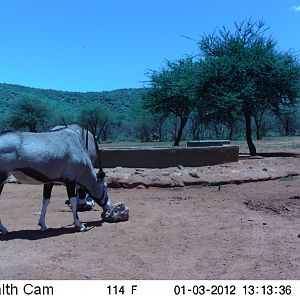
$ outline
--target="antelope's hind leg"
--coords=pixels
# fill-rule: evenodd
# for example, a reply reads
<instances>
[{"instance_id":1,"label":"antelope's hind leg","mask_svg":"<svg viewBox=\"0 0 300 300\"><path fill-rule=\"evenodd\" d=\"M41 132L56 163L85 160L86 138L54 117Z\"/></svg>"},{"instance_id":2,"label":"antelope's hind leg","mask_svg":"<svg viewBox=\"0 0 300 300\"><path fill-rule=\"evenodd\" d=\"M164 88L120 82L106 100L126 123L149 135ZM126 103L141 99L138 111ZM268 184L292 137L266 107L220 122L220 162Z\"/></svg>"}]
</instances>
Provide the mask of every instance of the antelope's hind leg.
<instances>
[{"instance_id":1,"label":"antelope's hind leg","mask_svg":"<svg viewBox=\"0 0 300 300\"><path fill-rule=\"evenodd\" d=\"M40 227L40 231L45 231L47 228L45 223L45 219L47 208L50 202L51 194L53 186L52 182L48 184L44 184L43 192L42 207L40 217L38 223L38 224Z\"/></svg>"},{"instance_id":2,"label":"antelope's hind leg","mask_svg":"<svg viewBox=\"0 0 300 300\"><path fill-rule=\"evenodd\" d=\"M66 185L68 197L70 201L72 211L74 220L74 224L76 228L80 231L86 231L86 227L80 221L77 212L77 206L78 198L76 194L76 183L74 182L68 182Z\"/></svg>"},{"instance_id":3,"label":"antelope's hind leg","mask_svg":"<svg viewBox=\"0 0 300 300\"><path fill-rule=\"evenodd\" d=\"M6 178L5 176L1 176L1 173L0 176L0 196L4 186L4 180L5 182ZM6 228L2 225L1 220L0 221L0 235L2 234L6 234L8 232Z\"/></svg>"}]
</instances>

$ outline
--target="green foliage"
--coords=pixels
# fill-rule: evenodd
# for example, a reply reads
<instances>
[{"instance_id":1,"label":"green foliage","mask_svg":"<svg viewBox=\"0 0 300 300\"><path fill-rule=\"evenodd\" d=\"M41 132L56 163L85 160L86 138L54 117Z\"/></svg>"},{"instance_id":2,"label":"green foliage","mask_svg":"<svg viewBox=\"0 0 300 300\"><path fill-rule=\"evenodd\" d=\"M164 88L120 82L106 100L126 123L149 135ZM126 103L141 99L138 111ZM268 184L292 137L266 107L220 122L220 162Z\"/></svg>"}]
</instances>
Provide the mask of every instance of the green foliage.
<instances>
[{"instance_id":1,"label":"green foliage","mask_svg":"<svg viewBox=\"0 0 300 300\"><path fill-rule=\"evenodd\" d=\"M103 107L101 104L93 103L91 103L84 106L79 113L78 122L83 128L87 128L93 133L96 138L97 141L100 141L101 136L103 140L107 140L107 132L112 120L111 119L108 113Z\"/></svg>"},{"instance_id":2,"label":"green foliage","mask_svg":"<svg viewBox=\"0 0 300 300\"><path fill-rule=\"evenodd\" d=\"M55 125L62 124L62 118L68 124L77 122L82 108L91 105L100 106L109 113L111 120L111 125L106 133L110 135L105 138L112 138L117 139L124 138L128 138L128 133L120 128L123 126L130 128L132 120L131 111L133 106L142 101L142 97L146 89L122 89L109 92L91 92L85 93L69 92L31 88L18 85L4 84L0 84L0 128L4 130L10 129L7 117L14 102L25 94L31 98L38 99L49 106L51 116L45 126L45 128L39 128L46 130Z\"/></svg>"},{"instance_id":3,"label":"green foliage","mask_svg":"<svg viewBox=\"0 0 300 300\"><path fill-rule=\"evenodd\" d=\"M150 82L151 88L145 96L145 107L155 113L173 114L180 117L189 115L195 103L195 86L197 74L197 69L195 66L196 62L194 62L192 57L187 57L187 58L174 61L167 61L165 66L164 66L158 71L153 71L149 72Z\"/></svg>"},{"instance_id":4,"label":"green foliage","mask_svg":"<svg viewBox=\"0 0 300 300\"><path fill-rule=\"evenodd\" d=\"M26 128L32 132L37 132L39 128L45 128L45 126L48 121L50 116L50 112L49 108L45 102L39 99L25 95L20 98L16 100L12 103L10 114L8 119L13 129L22 129Z\"/></svg>"},{"instance_id":5,"label":"green foliage","mask_svg":"<svg viewBox=\"0 0 300 300\"><path fill-rule=\"evenodd\" d=\"M148 72L150 88L134 89L123 89L107 92L94 92L84 93L37 89L16 85L0 84L0 130L14 129L47 130L54 125L62 124L62 118L67 124L80 122L84 127L88 122L91 130L95 131L98 138L102 140L133 141L137 140L146 141L151 140L151 135L155 133L165 140L173 140L176 146L182 138L240 138L246 131L246 138L251 154L256 154L256 149L252 141L253 119L255 123L257 138L282 134L300 134L300 107L299 103L300 79L300 69L297 55L291 51L279 51L273 38L265 36L267 29L263 22L249 21L235 24L235 30L230 31L225 28L208 35L203 35L198 43L201 55L197 57L187 57L173 61L168 61L157 71ZM186 127L190 128L190 132L183 132Z\"/></svg>"},{"instance_id":6,"label":"green foliage","mask_svg":"<svg viewBox=\"0 0 300 300\"><path fill-rule=\"evenodd\" d=\"M172 62L167 60L166 64L158 71L151 71L148 75L150 79L150 83L151 87L145 96L144 101L144 107L154 114L158 114L164 116L174 115L180 119L180 125L174 141L174 146L178 145L184 128L191 112L194 109L196 101L196 88L198 72L197 64L191 56L186 58L177 60Z\"/></svg>"},{"instance_id":7,"label":"green foliage","mask_svg":"<svg viewBox=\"0 0 300 300\"><path fill-rule=\"evenodd\" d=\"M224 28L217 32L211 35L204 35L199 42L199 46L203 56L203 60L201 78L201 84L199 90L199 97L208 100L208 111L227 118L231 117L233 113L244 115L246 123L246 137L251 155L256 155L256 150L251 135L251 118L268 109L279 111L282 107L294 105L297 97L300 72L299 65L296 55L291 52L281 52L277 50L275 41L271 38L266 38L264 34L266 30L264 23L260 22L257 23L250 20L239 24L235 24L235 31L232 33Z\"/></svg>"}]
</instances>

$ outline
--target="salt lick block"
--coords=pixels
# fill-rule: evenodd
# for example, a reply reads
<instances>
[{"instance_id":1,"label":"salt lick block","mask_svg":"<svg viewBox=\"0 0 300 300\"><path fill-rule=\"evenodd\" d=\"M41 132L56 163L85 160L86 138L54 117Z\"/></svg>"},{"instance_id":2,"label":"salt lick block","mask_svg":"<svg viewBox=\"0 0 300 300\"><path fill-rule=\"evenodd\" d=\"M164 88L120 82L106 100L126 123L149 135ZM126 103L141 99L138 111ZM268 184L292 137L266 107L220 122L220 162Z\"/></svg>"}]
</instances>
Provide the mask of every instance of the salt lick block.
<instances>
[{"instance_id":1,"label":"salt lick block","mask_svg":"<svg viewBox=\"0 0 300 300\"><path fill-rule=\"evenodd\" d=\"M104 221L110 223L120 222L124 221L128 221L129 217L129 210L127 206L125 204L121 203L116 203L110 208L102 212L101 216L103 220Z\"/></svg>"}]
</instances>

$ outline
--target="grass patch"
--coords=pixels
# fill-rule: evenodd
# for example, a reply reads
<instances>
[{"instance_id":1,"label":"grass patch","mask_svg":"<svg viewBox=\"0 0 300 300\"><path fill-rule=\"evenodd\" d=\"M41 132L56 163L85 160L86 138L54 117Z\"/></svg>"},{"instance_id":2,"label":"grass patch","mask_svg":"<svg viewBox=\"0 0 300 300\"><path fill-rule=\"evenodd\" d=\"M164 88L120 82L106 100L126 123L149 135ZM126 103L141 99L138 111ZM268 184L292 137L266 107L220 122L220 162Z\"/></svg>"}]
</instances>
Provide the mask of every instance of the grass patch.
<instances>
[{"instance_id":1,"label":"grass patch","mask_svg":"<svg viewBox=\"0 0 300 300\"><path fill-rule=\"evenodd\" d=\"M288 182L294 180L295 180L295 176L288 176L286 177L285 177L278 179L278 181L283 182Z\"/></svg>"}]
</instances>

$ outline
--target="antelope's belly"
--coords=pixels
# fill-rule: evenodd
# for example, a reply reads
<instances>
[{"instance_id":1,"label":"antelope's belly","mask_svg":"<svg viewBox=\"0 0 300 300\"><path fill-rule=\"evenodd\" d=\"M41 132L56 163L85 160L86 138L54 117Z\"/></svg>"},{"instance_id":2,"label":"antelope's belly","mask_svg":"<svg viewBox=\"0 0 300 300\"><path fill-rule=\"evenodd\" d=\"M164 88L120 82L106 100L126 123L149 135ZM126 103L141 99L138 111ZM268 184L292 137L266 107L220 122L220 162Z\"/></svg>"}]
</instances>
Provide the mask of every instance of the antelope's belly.
<instances>
[{"instance_id":1,"label":"antelope's belly","mask_svg":"<svg viewBox=\"0 0 300 300\"><path fill-rule=\"evenodd\" d=\"M31 177L28 175L27 175L21 171L15 171L14 170L13 175L18 181L19 182L25 184L37 185L44 184L44 182L35 178Z\"/></svg>"},{"instance_id":2,"label":"antelope's belly","mask_svg":"<svg viewBox=\"0 0 300 300\"><path fill-rule=\"evenodd\" d=\"M18 181L19 182L24 184L37 185L48 183L50 183L50 182L56 185L63 185L65 184L63 180L58 179L56 180L52 180L43 175L36 172L27 172L27 170L23 172L22 170L16 170L12 172L13 175Z\"/></svg>"}]
</instances>

